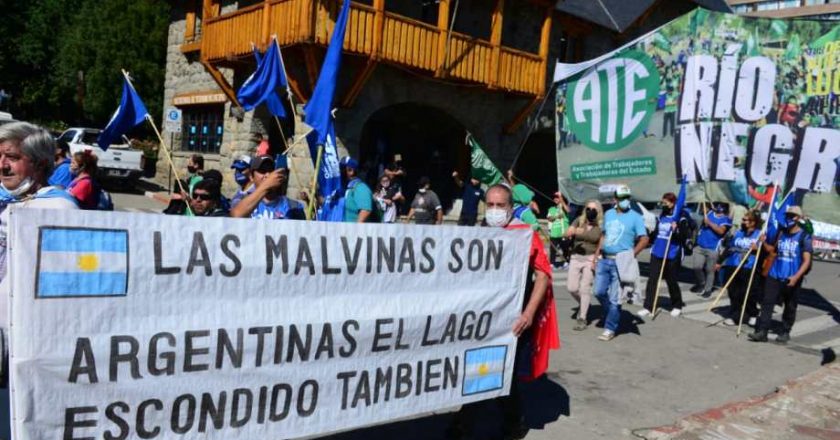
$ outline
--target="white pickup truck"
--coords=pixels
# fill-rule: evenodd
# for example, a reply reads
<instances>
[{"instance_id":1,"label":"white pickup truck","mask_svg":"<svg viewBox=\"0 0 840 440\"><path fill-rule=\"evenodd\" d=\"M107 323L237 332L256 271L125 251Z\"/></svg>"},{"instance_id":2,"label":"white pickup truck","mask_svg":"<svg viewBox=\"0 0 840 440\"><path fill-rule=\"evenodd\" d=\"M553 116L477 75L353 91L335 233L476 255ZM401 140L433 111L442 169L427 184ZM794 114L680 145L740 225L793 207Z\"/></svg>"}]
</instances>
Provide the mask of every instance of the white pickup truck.
<instances>
[{"instance_id":1,"label":"white pickup truck","mask_svg":"<svg viewBox=\"0 0 840 440\"><path fill-rule=\"evenodd\" d=\"M69 144L71 154L86 150L92 150L98 159L99 177L118 180L124 180L130 183L139 178L143 171L144 163L144 157L141 151L131 149L128 140L123 136L124 144L112 144L105 152L97 145L96 141L101 130L90 128L69 128L58 138Z\"/></svg>"}]
</instances>

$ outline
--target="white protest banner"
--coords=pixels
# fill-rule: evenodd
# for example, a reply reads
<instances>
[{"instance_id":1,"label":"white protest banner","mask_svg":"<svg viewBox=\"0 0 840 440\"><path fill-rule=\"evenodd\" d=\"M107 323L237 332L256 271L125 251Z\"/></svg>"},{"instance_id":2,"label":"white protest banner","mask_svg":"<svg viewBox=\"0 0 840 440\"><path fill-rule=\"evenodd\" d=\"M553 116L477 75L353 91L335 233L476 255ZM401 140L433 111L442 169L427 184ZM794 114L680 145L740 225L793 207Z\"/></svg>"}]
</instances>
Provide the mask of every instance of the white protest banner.
<instances>
[{"instance_id":1,"label":"white protest banner","mask_svg":"<svg viewBox=\"0 0 840 440\"><path fill-rule=\"evenodd\" d=\"M183 438L289 438L321 434L395 420L508 394L517 344L510 330L522 307L531 232L494 229L174 217L136 214L16 209L10 215L11 348L10 359L14 433L16 439Z\"/></svg>"}]
</instances>

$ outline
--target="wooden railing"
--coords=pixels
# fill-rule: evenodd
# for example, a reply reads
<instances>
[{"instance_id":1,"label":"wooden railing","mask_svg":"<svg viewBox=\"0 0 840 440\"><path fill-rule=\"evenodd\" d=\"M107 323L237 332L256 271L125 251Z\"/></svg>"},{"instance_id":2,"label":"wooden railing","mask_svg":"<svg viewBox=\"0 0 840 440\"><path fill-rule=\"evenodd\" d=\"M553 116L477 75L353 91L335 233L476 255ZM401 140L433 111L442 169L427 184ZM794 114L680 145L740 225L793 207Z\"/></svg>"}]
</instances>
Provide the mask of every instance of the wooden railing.
<instances>
[{"instance_id":1,"label":"wooden railing","mask_svg":"<svg viewBox=\"0 0 840 440\"><path fill-rule=\"evenodd\" d=\"M499 48L498 59L494 60L494 48L490 42L454 32L450 34L432 25L389 12L383 12L382 34L376 38L377 10L370 6L352 3L343 47L345 51L356 54L374 56L385 62L423 71L433 75L486 85L490 87L531 96L539 96L544 92L541 71L546 69L545 60L538 55L503 47ZM270 35L276 35L281 46L305 43L328 45L340 6L339 2L319 0L273 0L266 3L258 4L205 20L201 44L201 59L211 63L251 55L251 43L266 44ZM381 41L381 48L376 52L375 41ZM449 44L438 45L444 38Z\"/></svg>"}]
</instances>

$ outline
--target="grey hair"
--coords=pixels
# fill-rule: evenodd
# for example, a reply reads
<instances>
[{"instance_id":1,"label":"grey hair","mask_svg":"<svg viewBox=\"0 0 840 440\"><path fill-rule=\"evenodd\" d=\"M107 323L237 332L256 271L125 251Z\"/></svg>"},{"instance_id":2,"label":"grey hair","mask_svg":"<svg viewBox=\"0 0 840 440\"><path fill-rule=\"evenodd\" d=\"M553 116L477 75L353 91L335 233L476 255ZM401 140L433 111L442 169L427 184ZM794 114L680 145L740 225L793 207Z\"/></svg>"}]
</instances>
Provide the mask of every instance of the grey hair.
<instances>
[{"instance_id":1,"label":"grey hair","mask_svg":"<svg viewBox=\"0 0 840 440\"><path fill-rule=\"evenodd\" d=\"M489 194L493 190L497 191L501 191L506 194L508 201L508 205L513 206L513 197L511 188L508 185L499 183L493 185L488 188L485 194Z\"/></svg>"},{"instance_id":2,"label":"grey hair","mask_svg":"<svg viewBox=\"0 0 840 440\"><path fill-rule=\"evenodd\" d=\"M0 143L7 142L11 142L18 145L23 155L27 156L37 166L43 166L45 179L52 173L54 166L54 158L56 147L56 142L52 135L45 128L25 122L15 122L0 126Z\"/></svg>"}]
</instances>

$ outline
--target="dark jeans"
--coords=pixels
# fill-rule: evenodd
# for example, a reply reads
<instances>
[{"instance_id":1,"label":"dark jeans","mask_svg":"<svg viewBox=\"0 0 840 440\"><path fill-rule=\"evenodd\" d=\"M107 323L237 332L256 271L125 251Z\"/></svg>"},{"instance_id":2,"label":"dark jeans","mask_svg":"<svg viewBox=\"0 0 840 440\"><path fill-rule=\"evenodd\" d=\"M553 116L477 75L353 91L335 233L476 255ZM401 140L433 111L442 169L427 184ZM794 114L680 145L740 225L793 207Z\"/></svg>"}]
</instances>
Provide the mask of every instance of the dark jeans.
<instances>
[{"instance_id":1,"label":"dark jeans","mask_svg":"<svg viewBox=\"0 0 840 440\"><path fill-rule=\"evenodd\" d=\"M662 135L663 139L667 134L674 138L675 124L675 118L676 112L663 112L663 126ZM670 130L668 129L670 125Z\"/></svg>"},{"instance_id":2,"label":"dark jeans","mask_svg":"<svg viewBox=\"0 0 840 440\"><path fill-rule=\"evenodd\" d=\"M666 261L663 275L663 279L668 287L672 308L677 308L682 309L684 306L682 299L681 291L677 279L677 275L680 268L680 262L678 258ZM657 282L662 265L662 259L651 255L649 276L646 287L646 296L644 305L645 309L652 311L653 302L657 287Z\"/></svg>"},{"instance_id":3,"label":"dark jeans","mask_svg":"<svg viewBox=\"0 0 840 440\"><path fill-rule=\"evenodd\" d=\"M781 298L784 307L782 316L783 328L783 333L789 333L793 327L796 317L796 311L798 304L798 297L802 281L801 279L794 287L788 287L785 281L776 279L768 276L765 281L764 296L756 329L765 331L769 329L772 319L773 309L777 302L777 298Z\"/></svg>"},{"instance_id":4,"label":"dark jeans","mask_svg":"<svg viewBox=\"0 0 840 440\"><path fill-rule=\"evenodd\" d=\"M475 226L477 219L477 213L467 213L461 212L457 225L462 226Z\"/></svg>"},{"instance_id":5,"label":"dark jeans","mask_svg":"<svg viewBox=\"0 0 840 440\"><path fill-rule=\"evenodd\" d=\"M727 292L730 299L730 318L736 321L740 319L740 315L746 299L745 320L758 315L758 308L757 306L760 292L757 288L759 280L760 274L755 277L751 290L747 296L747 287L749 280L751 269L744 267L735 275L735 277L730 284ZM728 281L735 269L735 266L727 266L723 268L724 279Z\"/></svg>"}]
</instances>

